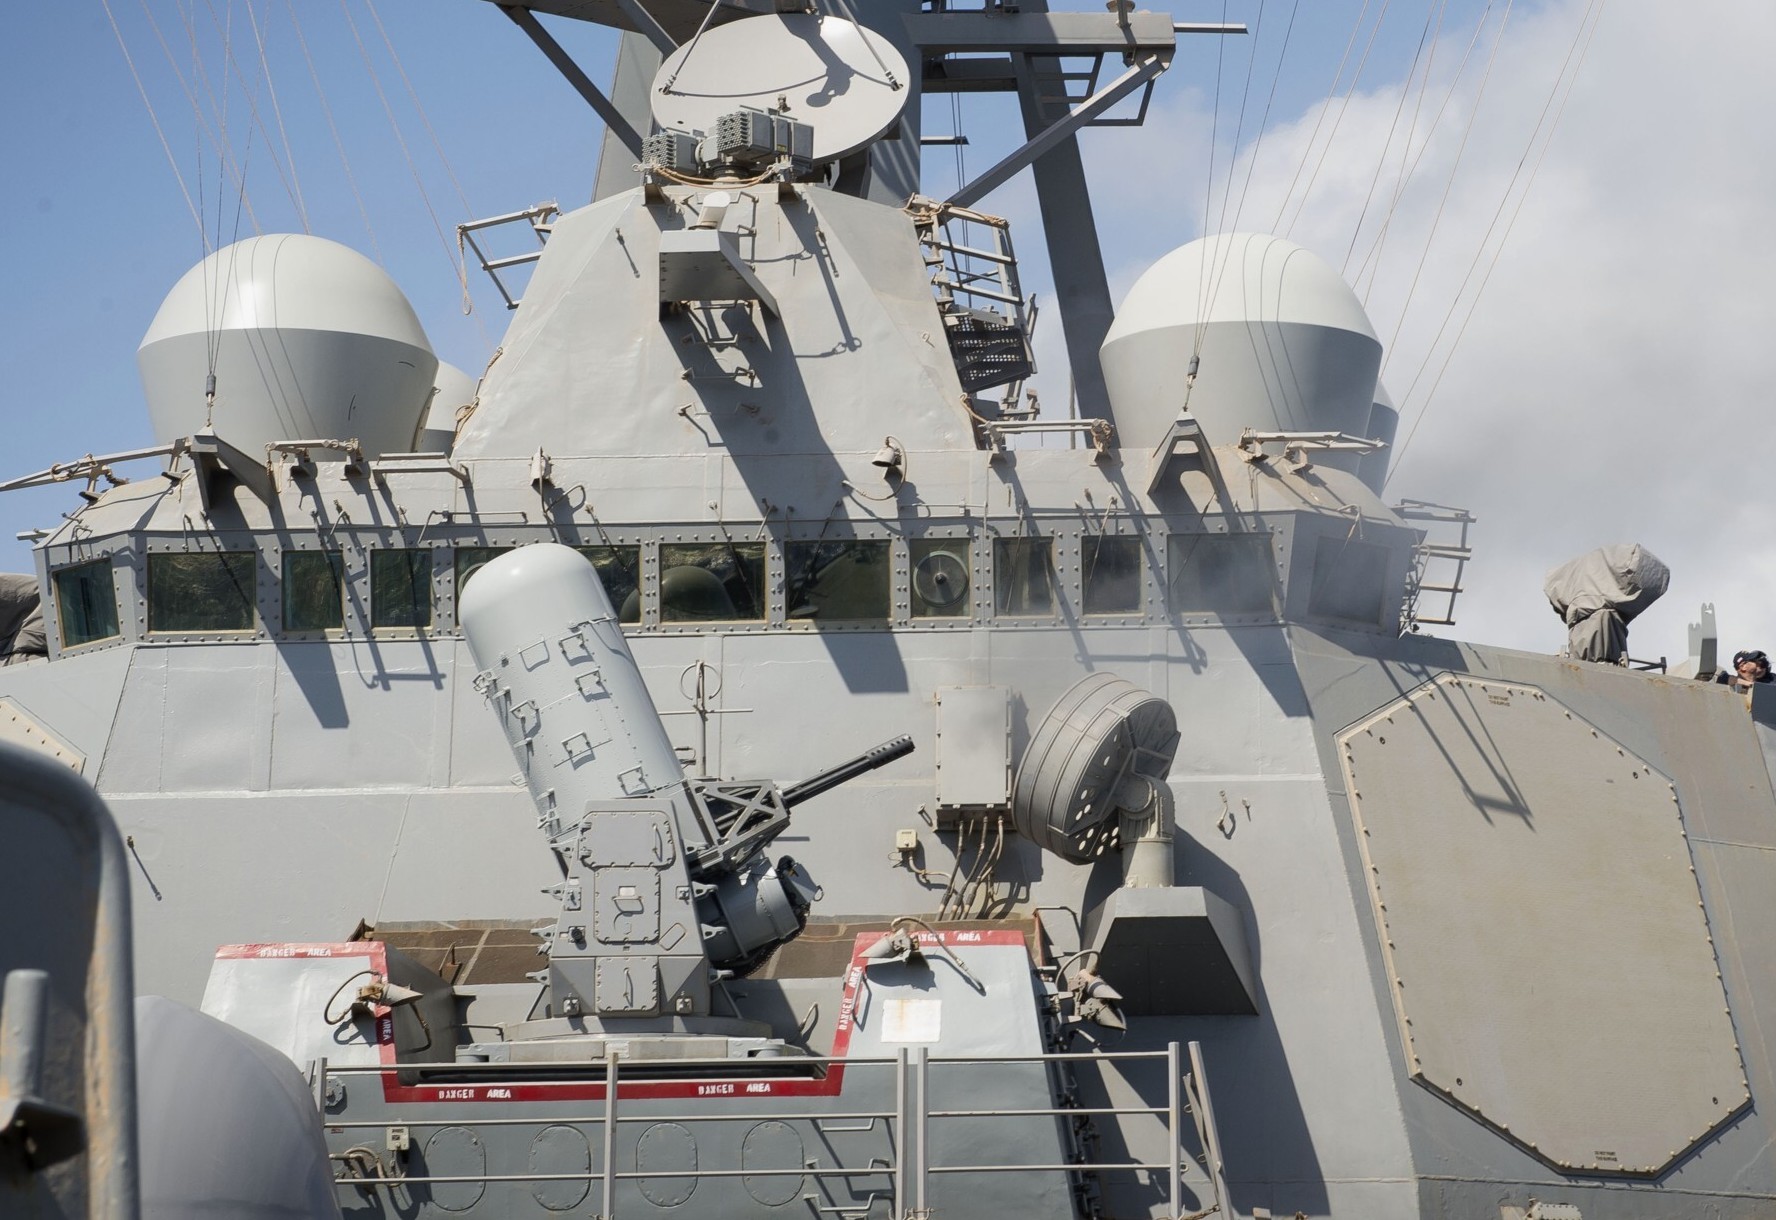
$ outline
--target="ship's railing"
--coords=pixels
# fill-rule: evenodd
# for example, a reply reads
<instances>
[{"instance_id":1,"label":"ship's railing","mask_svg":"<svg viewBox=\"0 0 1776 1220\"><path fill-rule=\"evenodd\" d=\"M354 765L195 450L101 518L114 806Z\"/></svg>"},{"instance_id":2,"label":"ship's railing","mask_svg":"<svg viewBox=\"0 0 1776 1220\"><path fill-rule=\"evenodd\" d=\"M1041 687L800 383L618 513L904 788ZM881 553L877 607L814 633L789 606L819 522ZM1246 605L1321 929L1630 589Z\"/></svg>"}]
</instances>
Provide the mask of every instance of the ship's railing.
<instances>
[{"instance_id":1,"label":"ship's railing","mask_svg":"<svg viewBox=\"0 0 1776 1220\"><path fill-rule=\"evenodd\" d=\"M1473 557L1468 532L1476 520L1467 510L1404 498L1393 510L1405 521L1426 523L1421 539L1414 549L1414 560L1405 591L1402 618L1402 633L1416 631L1424 625L1453 626L1456 599L1461 592L1466 563ZM1446 598L1442 605L1433 610L1423 602L1426 594ZM1433 565L1440 565L1441 579L1430 579Z\"/></svg>"},{"instance_id":2,"label":"ship's railing","mask_svg":"<svg viewBox=\"0 0 1776 1220\"><path fill-rule=\"evenodd\" d=\"M548 201L525 210L470 221L457 226L458 256L466 268L467 252L472 251L482 269L494 283L508 309L516 309L521 300L500 276L501 271L538 262L560 211L558 204ZM506 257L490 257L475 235L521 222L526 224L537 239L538 248ZM463 288L465 299L468 291L465 277Z\"/></svg>"},{"instance_id":3,"label":"ship's railing","mask_svg":"<svg viewBox=\"0 0 1776 1220\"><path fill-rule=\"evenodd\" d=\"M597 1130L603 1152L585 1173L413 1174L389 1168L372 1148L360 1147L333 1156L343 1165L338 1187L359 1191L420 1185L569 1182L598 1183L602 1196L596 1220L619 1220L617 1185L649 1178L728 1179L738 1178L879 1179L883 1185L848 1204L827 1203L814 1191L801 1196L815 1213L861 1218L885 1199L892 1220L916 1220L929 1214L930 1181L936 1175L1065 1172L1078 1200L1083 1180L1109 1174L1146 1174L1167 1184L1167 1216L1184 1217L1185 1148L1182 1141L1185 1118L1193 1122L1214 1204L1191 1214L1199 1216L1217 1211L1226 1196L1220 1149L1199 1044L1171 1042L1163 1050L1025 1055L930 1056L925 1047L902 1048L894 1058L798 1057L794 1062L812 1069L843 1065L846 1071L891 1068L894 1073L893 1109L814 1109L788 1104L728 1109L665 1110L652 1098L644 1110L625 1114L620 1090L626 1065L621 1058L540 1064L556 1079L577 1072L606 1083L604 1100L586 1114L564 1114L554 1107L527 1116L467 1118L457 1113L422 1118L403 1115L399 1103L373 1119L324 1118L332 1132L410 1130L453 1127L575 1126ZM620 1124L766 1122L811 1124L822 1133L871 1130L883 1123L893 1156L872 1155L866 1164L769 1168L619 1169L616 1137ZM995 1064L1041 1064L1048 1070L1137 1061L1164 1061L1167 1087L1165 1105L1060 1105L1006 1109L933 1109L929 1103L932 1068ZM1164 1126L1165 1159L1071 1159L931 1164L931 1124L1046 1117L1082 1122L1159 1118ZM421 1071L425 1065L338 1064L315 1064L315 1098L324 1102L330 1077ZM758 1061L671 1060L674 1077L705 1072L698 1079L730 1078L738 1065L758 1070ZM436 1065L454 1077L523 1075L523 1065L493 1062ZM748 1099L740 1094L722 1096L732 1103Z\"/></svg>"}]
</instances>

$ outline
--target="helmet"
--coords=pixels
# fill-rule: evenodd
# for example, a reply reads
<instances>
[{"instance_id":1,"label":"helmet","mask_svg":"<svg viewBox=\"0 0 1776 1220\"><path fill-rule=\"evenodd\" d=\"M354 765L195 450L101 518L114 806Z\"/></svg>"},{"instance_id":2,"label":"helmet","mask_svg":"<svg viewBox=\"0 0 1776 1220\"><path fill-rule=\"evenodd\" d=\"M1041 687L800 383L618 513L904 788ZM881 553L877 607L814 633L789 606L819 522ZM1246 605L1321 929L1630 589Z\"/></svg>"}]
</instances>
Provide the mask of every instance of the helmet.
<instances>
[{"instance_id":1,"label":"helmet","mask_svg":"<svg viewBox=\"0 0 1776 1220\"><path fill-rule=\"evenodd\" d=\"M1749 661L1759 664L1767 671L1771 669L1771 663L1766 653L1761 650L1743 650L1736 653L1733 658L1733 667L1735 671L1741 665Z\"/></svg>"}]
</instances>

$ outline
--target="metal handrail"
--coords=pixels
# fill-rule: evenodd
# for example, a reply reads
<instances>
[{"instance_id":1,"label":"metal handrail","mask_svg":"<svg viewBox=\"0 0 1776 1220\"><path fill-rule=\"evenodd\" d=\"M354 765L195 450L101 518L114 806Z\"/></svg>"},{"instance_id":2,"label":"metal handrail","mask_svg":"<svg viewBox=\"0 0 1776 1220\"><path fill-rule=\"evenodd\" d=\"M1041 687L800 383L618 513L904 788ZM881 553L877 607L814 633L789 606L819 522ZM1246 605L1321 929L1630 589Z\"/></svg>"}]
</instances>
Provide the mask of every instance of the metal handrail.
<instances>
[{"instance_id":1,"label":"metal handrail","mask_svg":"<svg viewBox=\"0 0 1776 1220\"><path fill-rule=\"evenodd\" d=\"M602 1220L616 1220L616 1184L664 1176L722 1179L746 1177L833 1179L886 1177L892 1217L903 1220L928 1214L928 1185L934 1175L1053 1172L1070 1174L1165 1171L1171 1215L1181 1214L1185 1154L1180 1140L1186 1115L1193 1119L1204 1148L1206 1174L1217 1204L1225 1197L1220 1154L1198 1043L1189 1044L1190 1080L1186 1082L1183 1047L1171 1042L1164 1050L946 1056L934 1061L926 1047L901 1048L893 1059L811 1055L797 1062L895 1069L895 1095L893 1111L780 1109L749 1113L722 1111L620 1113L624 1063L614 1050L601 1060L550 1062L551 1072L575 1068L603 1072L606 1089L601 1113L515 1118L426 1118L398 1123L408 1127L560 1125L597 1126L602 1134L602 1164L581 1173L449 1175L345 1175L335 1185L357 1189L422 1184L577 1181L601 1182ZM873 1155L867 1165L783 1168L699 1168L683 1174L662 1175L661 1170L617 1169L616 1129L620 1123L768 1122L884 1121L897 1153L891 1160ZM990 1110L933 1110L930 1104L930 1074L933 1061L948 1066L967 1064L1117 1062L1165 1059L1168 1091L1164 1105L1056 1106ZM930 1123L934 1120L1065 1116L1070 1117L1163 1117L1169 1156L1164 1160L1091 1160L931 1165ZM317 1062L316 1097L325 1097L327 1075L394 1074L424 1064L338 1064ZM328 1128L349 1130L389 1127L391 1117L372 1120L327 1120ZM675 1072L701 1067L734 1069L732 1059L672 1060ZM526 1075L521 1066L507 1063L439 1065Z\"/></svg>"}]
</instances>

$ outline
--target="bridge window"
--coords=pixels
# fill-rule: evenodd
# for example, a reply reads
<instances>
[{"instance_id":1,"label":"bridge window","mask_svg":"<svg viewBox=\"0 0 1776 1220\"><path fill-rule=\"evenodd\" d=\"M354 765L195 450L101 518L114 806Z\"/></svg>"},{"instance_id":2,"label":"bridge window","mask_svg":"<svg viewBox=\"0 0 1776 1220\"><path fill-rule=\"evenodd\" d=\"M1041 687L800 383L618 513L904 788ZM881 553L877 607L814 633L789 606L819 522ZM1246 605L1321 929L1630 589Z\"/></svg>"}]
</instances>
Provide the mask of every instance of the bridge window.
<instances>
[{"instance_id":1,"label":"bridge window","mask_svg":"<svg viewBox=\"0 0 1776 1220\"><path fill-rule=\"evenodd\" d=\"M840 621L885 621L890 617L891 553L887 541L819 541L784 543L786 613L791 620Z\"/></svg>"},{"instance_id":2,"label":"bridge window","mask_svg":"<svg viewBox=\"0 0 1776 1220\"><path fill-rule=\"evenodd\" d=\"M375 550L371 554L371 595L372 625L376 627L425 628L432 624L431 574L432 558L430 549Z\"/></svg>"},{"instance_id":3,"label":"bridge window","mask_svg":"<svg viewBox=\"0 0 1776 1220\"><path fill-rule=\"evenodd\" d=\"M1142 541L1136 537L1086 534L1081 540L1081 564L1084 612L1088 614L1138 613L1142 605Z\"/></svg>"},{"instance_id":4,"label":"bridge window","mask_svg":"<svg viewBox=\"0 0 1776 1220\"><path fill-rule=\"evenodd\" d=\"M910 542L912 600L912 614L914 618L967 616L970 610L971 571L970 566L970 544L967 538L948 539L918 539Z\"/></svg>"},{"instance_id":5,"label":"bridge window","mask_svg":"<svg viewBox=\"0 0 1776 1220\"><path fill-rule=\"evenodd\" d=\"M1308 613L1372 625L1378 624L1382 613L1388 562L1388 549L1375 544L1357 541L1341 536L1321 538L1315 550L1308 605Z\"/></svg>"},{"instance_id":6,"label":"bridge window","mask_svg":"<svg viewBox=\"0 0 1776 1220\"><path fill-rule=\"evenodd\" d=\"M998 614L1009 616L1049 615L1053 610L1052 543L1047 539L997 539L994 544L995 566L995 605Z\"/></svg>"},{"instance_id":7,"label":"bridge window","mask_svg":"<svg viewBox=\"0 0 1776 1220\"><path fill-rule=\"evenodd\" d=\"M62 647L70 648L120 636L119 616L115 593L113 568L110 559L105 559L62 569L54 573L53 578Z\"/></svg>"},{"instance_id":8,"label":"bridge window","mask_svg":"<svg viewBox=\"0 0 1776 1220\"><path fill-rule=\"evenodd\" d=\"M660 549L660 604L662 622L737 621L762 621L765 617L765 550L763 542L725 542L662 545Z\"/></svg>"},{"instance_id":9,"label":"bridge window","mask_svg":"<svg viewBox=\"0 0 1776 1220\"><path fill-rule=\"evenodd\" d=\"M1169 603L1172 610L1185 613L1246 614L1275 614L1276 571L1271 538L1267 532L1232 534L1173 534L1168 541Z\"/></svg>"},{"instance_id":10,"label":"bridge window","mask_svg":"<svg viewBox=\"0 0 1776 1220\"><path fill-rule=\"evenodd\" d=\"M343 609L344 570L343 558L338 552L292 551L283 555L281 587L283 624L285 631L298 632L342 629L344 620Z\"/></svg>"},{"instance_id":11,"label":"bridge window","mask_svg":"<svg viewBox=\"0 0 1776 1220\"><path fill-rule=\"evenodd\" d=\"M151 553L148 558L148 631L155 632L207 633L249 631L254 628L256 552Z\"/></svg>"},{"instance_id":12,"label":"bridge window","mask_svg":"<svg viewBox=\"0 0 1776 1220\"><path fill-rule=\"evenodd\" d=\"M612 605L617 610L620 623L635 624L640 622L641 584L640 547L631 545L576 546L579 552L591 561L597 572Z\"/></svg>"}]
</instances>

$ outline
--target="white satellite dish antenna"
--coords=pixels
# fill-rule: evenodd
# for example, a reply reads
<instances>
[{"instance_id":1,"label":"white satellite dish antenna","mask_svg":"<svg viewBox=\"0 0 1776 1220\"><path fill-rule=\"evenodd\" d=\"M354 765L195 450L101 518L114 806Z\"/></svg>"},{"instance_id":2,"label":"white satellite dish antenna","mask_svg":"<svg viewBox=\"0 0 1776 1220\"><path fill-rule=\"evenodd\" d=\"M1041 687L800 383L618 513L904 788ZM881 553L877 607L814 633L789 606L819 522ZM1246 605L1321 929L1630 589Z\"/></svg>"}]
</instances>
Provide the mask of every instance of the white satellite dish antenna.
<instances>
[{"instance_id":1,"label":"white satellite dish antenna","mask_svg":"<svg viewBox=\"0 0 1776 1220\"><path fill-rule=\"evenodd\" d=\"M744 107L782 114L813 129L812 162L830 162L870 145L895 126L909 98L907 62L885 38L846 18L804 13L786 13L753 17L705 30L668 56L655 78L651 94L652 113L662 129L708 132L722 116Z\"/></svg>"}]
</instances>

